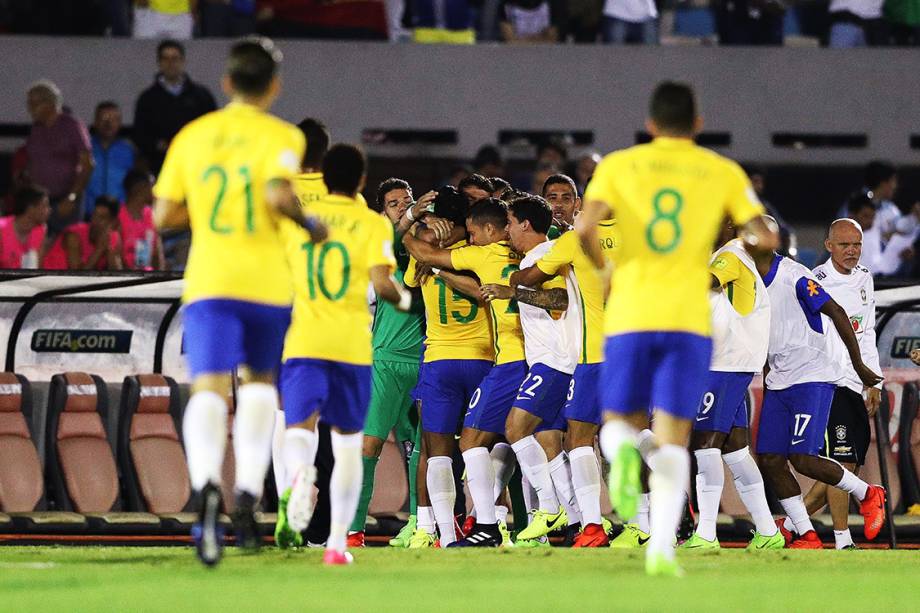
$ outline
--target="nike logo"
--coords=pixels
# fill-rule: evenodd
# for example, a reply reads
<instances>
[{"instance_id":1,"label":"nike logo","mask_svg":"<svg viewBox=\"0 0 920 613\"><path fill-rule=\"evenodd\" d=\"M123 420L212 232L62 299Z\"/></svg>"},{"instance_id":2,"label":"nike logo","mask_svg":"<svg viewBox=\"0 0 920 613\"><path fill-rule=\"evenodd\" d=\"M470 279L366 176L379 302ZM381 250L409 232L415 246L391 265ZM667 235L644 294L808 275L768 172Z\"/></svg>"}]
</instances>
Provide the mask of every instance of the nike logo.
<instances>
[{"instance_id":1,"label":"nike logo","mask_svg":"<svg viewBox=\"0 0 920 613\"><path fill-rule=\"evenodd\" d=\"M804 442L805 439L800 439L796 440L794 438L791 442L792 445L796 445L802 442Z\"/></svg>"},{"instance_id":2,"label":"nike logo","mask_svg":"<svg viewBox=\"0 0 920 613\"><path fill-rule=\"evenodd\" d=\"M650 536L645 538L640 537L639 536L637 540L638 540L638 544L641 546L645 544L650 540Z\"/></svg>"},{"instance_id":3,"label":"nike logo","mask_svg":"<svg viewBox=\"0 0 920 613\"><path fill-rule=\"evenodd\" d=\"M696 420L697 422L702 421L708 419L708 416L699 416L701 417L697 417Z\"/></svg>"}]
</instances>

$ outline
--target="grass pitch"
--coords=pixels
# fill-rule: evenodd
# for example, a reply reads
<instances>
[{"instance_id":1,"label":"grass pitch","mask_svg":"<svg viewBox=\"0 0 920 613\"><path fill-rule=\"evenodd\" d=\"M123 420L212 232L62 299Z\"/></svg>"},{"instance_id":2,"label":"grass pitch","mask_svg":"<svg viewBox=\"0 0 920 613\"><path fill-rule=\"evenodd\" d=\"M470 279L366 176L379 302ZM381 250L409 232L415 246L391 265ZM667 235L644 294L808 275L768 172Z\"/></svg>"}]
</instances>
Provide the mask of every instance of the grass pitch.
<instances>
[{"instance_id":1,"label":"grass pitch","mask_svg":"<svg viewBox=\"0 0 920 613\"><path fill-rule=\"evenodd\" d=\"M684 554L680 557L688 575L681 580L645 577L640 551L550 549L532 550L416 551L370 548L356 552L353 567L321 567L321 550L283 552L268 548L253 556L229 548L219 568L205 570L188 547L0 547L0 611L219 611L225 613L284 611L477 611L674 611L917 611L920 607L920 553L913 551L784 551L749 554L742 550L723 550L715 554Z\"/></svg>"}]
</instances>

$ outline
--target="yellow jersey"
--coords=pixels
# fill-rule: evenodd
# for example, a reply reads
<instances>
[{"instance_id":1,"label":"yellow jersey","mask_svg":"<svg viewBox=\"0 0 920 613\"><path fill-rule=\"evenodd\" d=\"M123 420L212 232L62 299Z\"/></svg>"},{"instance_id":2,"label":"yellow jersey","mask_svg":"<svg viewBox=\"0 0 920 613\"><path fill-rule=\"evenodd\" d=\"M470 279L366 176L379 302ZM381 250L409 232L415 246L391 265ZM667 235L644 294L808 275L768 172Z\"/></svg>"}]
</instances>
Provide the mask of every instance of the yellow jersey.
<instances>
[{"instance_id":1,"label":"yellow jersey","mask_svg":"<svg viewBox=\"0 0 920 613\"><path fill-rule=\"evenodd\" d=\"M309 212L309 205L323 198L328 195L328 189L324 182L322 172L299 173L292 181L292 184L294 192L305 211ZM364 206L368 206L363 196L359 193L355 199Z\"/></svg>"},{"instance_id":2,"label":"yellow jersey","mask_svg":"<svg viewBox=\"0 0 920 613\"><path fill-rule=\"evenodd\" d=\"M154 190L155 197L186 204L192 233L192 243L185 272L184 302L213 298L235 299L271 305L290 305L292 295L291 276L279 230L280 218L269 209L264 198L267 184L274 179L291 179L295 176L305 149L305 139L297 128L250 105L231 103L223 109L205 115L186 125L172 141Z\"/></svg>"},{"instance_id":3,"label":"yellow jersey","mask_svg":"<svg viewBox=\"0 0 920 613\"><path fill-rule=\"evenodd\" d=\"M507 242L499 242L483 246L468 245L451 251L451 269L472 271L479 277L481 284L507 284L511 274L519 269L520 256L513 251ZM517 300L494 300L489 305L493 333L495 360L496 365L525 360L523 334L520 323Z\"/></svg>"},{"instance_id":4,"label":"yellow jersey","mask_svg":"<svg viewBox=\"0 0 920 613\"><path fill-rule=\"evenodd\" d=\"M535 265L547 275L557 275L567 265L571 267L577 281L582 313L582 323L583 329L581 353L579 363L593 364L603 362L604 318L604 305L605 299L602 281L593 263L581 247L578 236L575 232L569 231L556 240L551 248ZM601 248L606 258L611 259L614 251L619 247L621 240L616 222L610 220L598 223L598 235Z\"/></svg>"},{"instance_id":5,"label":"yellow jersey","mask_svg":"<svg viewBox=\"0 0 920 613\"><path fill-rule=\"evenodd\" d=\"M285 340L283 359L300 358L320 359L359 365L372 364L372 321L367 302L368 286L370 282L369 270L377 266L386 266L392 271L395 265L392 249L393 227L387 220L352 198L333 194L310 204L310 213L323 221L330 231L326 241L316 244L311 241L307 232L292 222L285 223L285 240L293 271L295 294L292 321Z\"/></svg>"},{"instance_id":6,"label":"yellow jersey","mask_svg":"<svg viewBox=\"0 0 920 613\"><path fill-rule=\"evenodd\" d=\"M442 279L431 276L421 286L426 316L426 333L424 362L450 359L471 360L494 360L494 351L487 309L479 304L478 300L448 287ZM419 287L417 275L417 261L410 257L408 268L403 279L408 287ZM464 240L449 248L454 249L467 245Z\"/></svg>"},{"instance_id":7,"label":"yellow jersey","mask_svg":"<svg viewBox=\"0 0 920 613\"><path fill-rule=\"evenodd\" d=\"M725 289L726 297L736 311L743 316L749 315L754 309L756 298L756 280L751 270L741 262L737 255L729 251L724 251L711 262L709 269L710 273L718 279L720 283Z\"/></svg>"},{"instance_id":8,"label":"yellow jersey","mask_svg":"<svg viewBox=\"0 0 920 613\"><path fill-rule=\"evenodd\" d=\"M697 146L690 139L658 138L652 142L609 154L598 165L585 194L585 201L600 201L608 205L617 221L623 238L621 247L614 256L615 265L605 319L605 331L608 335L641 331L678 331L709 336L711 326L708 297L709 280L708 265L712 246L725 216L729 215L736 225L742 225L765 212L743 170L735 162Z\"/></svg>"}]
</instances>

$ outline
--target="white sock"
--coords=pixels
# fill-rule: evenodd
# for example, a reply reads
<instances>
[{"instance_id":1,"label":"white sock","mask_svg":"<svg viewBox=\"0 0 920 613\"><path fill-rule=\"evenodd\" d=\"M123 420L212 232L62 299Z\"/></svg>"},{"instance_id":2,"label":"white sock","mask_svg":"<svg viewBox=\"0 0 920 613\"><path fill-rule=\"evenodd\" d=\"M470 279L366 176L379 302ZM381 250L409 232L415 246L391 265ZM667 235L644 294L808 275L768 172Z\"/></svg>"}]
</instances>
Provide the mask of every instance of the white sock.
<instances>
[{"instance_id":1,"label":"white sock","mask_svg":"<svg viewBox=\"0 0 920 613\"><path fill-rule=\"evenodd\" d=\"M520 439L512 445L523 473L527 475L529 481L536 491L539 499L539 508L550 513L557 513L560 507L551 478L545 452L533 435Z\"/></svg>"},{"instance_id":2,"label":"white sock","mask_svg":"<svg viewBox=\"0 0 920 613\"><path fill-rule=\"evenodd\" d=\"M287 481L280 493L292 486L294 479L303 468L314 465L316 455L318 447L318 436L315 431L296 427L286 429L284 436L283 454L284 470Z\"/></svg>"},{"instance_id":3,"label":"white sock","mask_svg":"<svg viewBox=\"0 0 920 613\"><path fill-rule=\"evenodd\" d=\"M780 499L780 503L787 514L787 519L791 521L794 525L796 534L802 535L814 529L809 517L801 495Z\"/></svg>"},{"instance_id":4,"label":"white sock","mask_svg":"<svg viewBox=\"0 0 920 613\"><path fill-rule=\"evenodd\" d=\"M486 524L496 524L494 485L495 480L491 458L488 450L484 447L474 447L462 453L466 467L467 483L476 511L477 523Z\"/></svg>"},{"instance_id":5,"label":"white sock","mask_svg":"<svg viewBox=\"0 0 920 613\"><path fill-rule=\"evenodd\" d=\"M786 530L796 534L796 528L794 523L791 518L787 515L783 521L783 526Z\"/></svg>"},{"instance_id":6,"label":"white sock","mask_svg":"<svg viewBox=\"0 0 920 613\"><path fill-rule=\"evenodd\" d=\"M343 552L346 547L347 532L354 518L362 486L363 472L362 456L363 433L343 434L331 431L331 443L334 459L334 466L331 474L329 490L330 502L330 530L327 542L327 549Z\"/></svg>"},{"instance_id":7,"label":"white sock","mask_svg":"<svg viewBox=\"0 0 920 613\"><path fill-rule=\"evenodd\" d=\"M186 407L183 419L183 437L192 488L197 492L210 482L215 485L221 484L221 474L227 439L227 415L228 411L226 400L213 391L199 391L192 395Z\"/></svg>"},{"instance_id":8,"label":"white sock","mask_svg":"<svg viewBox=\"0 0 920 613\"><path fill-rule=\"evenodd\" d=\"M515 469L516 463L515 455L510 445L504 442L496 443L490 453L495 478L494 491L495 500L497 501L507 486Z\"/></svg>"},{"instance_id":9,"label":"white sock","mask_svg":"<svg viewBox=\"0 0 920 613\"><path fill-rule=\"evenodd\" d=\"M575 494L567 454L563 451L549 462L549 468L550 474L557 498L566 511L568 521L568 525L582 524L582 515Z\"/></svg>"},{"instance_id":10,"label":"white sock","mask_svg":"<svg viewBox=\"0 0 920 613\"><path fill-rule=\"evenodd\" d=\"M453 511L456 497L456 490L453 476L452 463L452 458L444 456L434 456L428 458L426 479L428 490L429 498L440 535L440 543L443 548L456 540Z\"/></svg>"},{"instance_id":11,"label":"white sock","mask_svg":"<svg viewBox=\"0 0 920 613\"><path fill-rule=\"evenodd\" d=\"M695 534L708 541L714 541L716 537L716 524L724 483L724 471L721 459L721 453L719 449L712 448L708 449L699 449L694 452L697 460L698 469L696 477L696 488L698 499L698 523Z\"/></svg>"},{"instance_id":12,"label":"white sock","mask_svg":"<svg viewBox=\"0 0 920 613\"><path fill-rule=\"evenodd\" d=\"M637 508L637 515L632 523L636 523L641 531L649 535L651 529L650 522L650 516L651 498L650 493L644 492L640 496Z\"/></svg>"},{"instance_id":13,"label":"white sock","mask_svg":"<svg viewBox=\"0 0 920 613\"><path fill-rule=\"evenodd\" d=\"M654 434L650 429L642 429L636 437L636 446L644 462L647 464L652 453L658 448L657 439Z\"/></svg>"},{"instance_id":14,"label":"white sock","mask_svg":"<svg viewBox=\"0 0 920 613\"><path fill-rule=\"evenodd\" d=\"M650 479L650 501L651 505L650 518L650 538L648 555L659 554L668 559L674 559L674 538L682 515L686 491L689 485L689 472L690 460L686 447L669 444L662 446L649 457L649 466L652 471Z\"/></svg>"},{"instance_id":15,"label":"white sock","mask_svg":"<svg viewBox=\"0 0 920 613\"><path fill-rule=\"evenodd\" d=\"M868 484L853 473L845 468L841 467L843 471L843 475L839 483L836 484L836 487L853 495L860 501L865 499L868 489Z\"/></svg>"},{"instance_id":16,"label":"white sock","mask_svg":"<svg viewBox=\"0 0 920 613\"><path fill-rule=\"evenodd\" d=\"M496 516L499 523L503 523L507 524L507 517L509 513L508 507L501 505L496 505Z\"/></svg>"},{"instance_id":17,"label":"white sock","mask_svg":"<svg viewBox=\"0 0 920 613\"><path fill-rule=\"evenodd\" d=\"M835 545L836 549L842 549L846 547L854 544L849 528L841 531L834 530Z\"/></svg>"},{"instance_id":18,"label":"white sock","mask_svg":"<svg viewBox=\"0 0 920 613\"><path fill-rule=\"evenodd\" d=\"M432 507L419 505L417 508L417 527L419 530L423 530L429 534L436 534L435 519Z\"/></svg>"},{"instance_id":19,"label":"white sock","mask_svg":"<svg viewBox=\"0 0 920 613\"><path fill-rule=\"evenodd\" d=\"M584 446L571 450L568 454L569 463L571 467L572 483L581 513L583 526L591 524L601 524L600 498L601 486L600 472L593 447Z\"/></svg>"},{"instance_id":20,"label":"white sock","mask_svg":"<svg viewBox=\"0 0 920 613\"><path fill-rule=\"evenodd\" d=\"M523 496L527 510L528 520L528 525L532 521L533 511L539 507L539 500L536 491L528 480L526 474L522 473L521 479Z\"/></svg>"},{"instance_id":21,"label":"white sock","mask_svg":"<svg viewBox=\"0 0 920 613\"><path fill-rule=\"evenodd\" d=\"M233 430L233 444L236 462L236 483L235 488L237 492L246 492L258 499L262 493L267 472L271 458L273 433L276 413L279 408L278 394L274 386L263 383L249 383L241 386L238 391L238 405L235 416Z\"/></svg>"},{"instance_id":22,"label":"white sock","mask_svg":"<svg viewBox=\"0 0 920 613\"><path fill-rule=\"evenodd\" d=\"M280 409L275 412L275 418L273 428L271 461L276 490L279 494L284 491L287 481L283 451L285 431L286 427L284 413Z\"/></svg>"},{"instance_id":23,"label":"white sock","mask_svg":"<svg viewBox=\"0 0 920 613\"><path fill-rule=\"evenodd\" d=\"M600 448L606 460L612 463L621 445L626 442L636 445L636 433L635 429L624 421L618 420L611 420L606 422L599 432L599 440Z\"/></svg>"},{"instance_id":24,"label":"white sock","mask_svg":"<svg viewBox=\"0 0 920 613\"><path fill-rule=\"evenodd\" d=\"M722 458L732 473L735 487L743 503L752 517L757 532L764 536L772 536L778 531L766 498L763 479L755 460L751 457L748 446L727 454L723 454Z\"/></svg>"}]
</instances>

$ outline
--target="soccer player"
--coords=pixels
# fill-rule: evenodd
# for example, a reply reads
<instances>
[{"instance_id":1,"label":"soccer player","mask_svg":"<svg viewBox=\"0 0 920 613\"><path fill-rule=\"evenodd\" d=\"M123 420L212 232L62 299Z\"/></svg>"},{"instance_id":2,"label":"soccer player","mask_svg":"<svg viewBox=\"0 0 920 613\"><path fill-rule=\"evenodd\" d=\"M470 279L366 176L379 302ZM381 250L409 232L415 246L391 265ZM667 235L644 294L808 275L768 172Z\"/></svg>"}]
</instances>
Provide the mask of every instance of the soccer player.
<instances>
[{"instance_id":1,"label":"soccer player","mask_svg":"<svg viewBox=\"0 0 920 613\"><path fill-rule=\"evenodd\" d=\"M812 525L797 482L788 466L790 462L798 473L853 494L861 501L860 511L865 520L864 535L870 540L876 537L884 521L884 488L868 484L834 460L820 456L835 390L835 382L843 380L845 359L839 343L842 339L856 375L864 386L871 387L880 382L882 378L865 364L849 317L805 266L779 255L775 255L763 280L768 290L771 309L771 327L768 354L769 371L765 380L766 393L761 414L757 444L758 462L800 537L789 545L793 549L820 549L822 545Z\"/></svg>"},{"instance_id":2,"label":"soccer player","mask_svg":"<svg viewBox=\"0 0 920 613\"><path fill-rule=\"evenodd\" d=\"M293 485L286 510L286 521L296 533L306 529L311 515L317 441L315 429L318 418L330 425L334 464L330 485L331 523L323 562L328 565L350 564L352 557L346 550L347 531L355 515L362 484L362 430L366 418L371 389L372 343L366 293L370 283L379 298L398 305L403 312L411 308L412 294L393 279L392 226L386 219L363 206L356 198L366 179L366 160L362 151L353 145L338 144L329 149L322 163L323 180L330 194L309 207L329 227L329 240L320 245L296 228L289 227L287 247L296 266L294 272L295 300L291 326L285 340L281 379L281 393L288 430L285 435L284 452L287 475L293 475Z\"/></svg>"},{"instance_id":3,"label":"soccer player","mask_svg":"<svg viewBox=\"0 0 920 613\"><path fill-rule=\"evenodd\" d=\"M491 197L495 189L491 181L487 178L479 174L474 173L464 178L458 183L457 188L459 192L466 196L471 205L483 199Z\"/></svg>"},{"instance_id":4,"label":"soccer player","mask_svg":"<svg viewBox=\"0 0 920 613\"><path fill-rule=\"evenodd\" d=\"M541 194L552 207L553 215L553 223L559 235L573 228L575 216L581 211L582 201L579 196L573 179L564 174L558 173L549 176L543 184Z\"/></svg>"},{"instance_id":5,"label":"soccer player","mask_svg":"<svg viewBox=\"0 0 920 613\"><path fill-rule=\"evenodd\" d=\"M706 385L693 426L691 446L697 461L696 487L698 503L698 524L694 533L681 547L688 549L716 549L720 547L716 534L716 522L724 484L723 460L731 471L738 494L754 520L756 530L748 549L782 549L786 544L775 524L766 499L763 478L748 448L749 426L746 405L748 389L755 374L761 370L766 361L770 330L770 304L768 294L754 260L741 240L735 238L735 227L727 220L718 244L724 243L713 255L710 263L713 334L713 355Z\"/></svg>"},{"instance_id":6,"label":"soccer player","mask_svg":"<svg viewBox=\"0 0 920 613\"><path fill-rule=\"evenodd\" d=\"M871 271L858 264L861 253L862 229L851 219L838 219L830 225L825 245L830 254L830 259L813 270L816 278L846 312L858 341L863 361L875 372L881 372L878 350L876 344L874 286ZM825 455L838 462L846 469L854 473L863 465L870 441L869 419L875 415L881 403L881 383L866 388L849 361L844 366L844 380L838 383L831 406L825 440ZM827 502L832 516L836 549L856 548L848 526L849 495L838 488L829 488L826 483L816 482L804 500L811 515Z\"/></svg>"},{"instance_id":7,"label":"soccer player","mask_svg":"<svg viewBox=\"0 0 920 613\"><path fill-rule=\"evenodd\" d=\"M636 431L654 410L654 437L648 463L651 469L651 540L647 549L646 568L650 574L677 575L682 573L674 558L673 539L682 511L689 470L689 457L686 448L698 401L702 396L711 352L707 262L722 220L727 213L742 230L747 242L771 251L779 241L761 217L763 210L740 166L692 143L702 124L690 86L666 81L657 86L651 99L647 128L654 138L652 142L609 154L599 164L585 194L585 208L576 221L576 231L596 267L609 275L611 267L599 244L597 222L616 216L623 238L613 271L605 325L607 337L600 395L606 422L600 433L601 449L612 466L609 481L612 505L622 517L634 516L639 490L640 457L636 447Z\"/></svg>"},{"instance_id":8,"label":"soccer player","mask_svg":"<svg viewBox=\"0 0 920 613\"><path fill-rule=\"evenodd\" d=\"M325 227L302 213L290 185L304 151L304 137L295 127L266 113L280 91L281 52L266 38L250 38L232 45L222 86L232 101L225 107L191 122L173 139L156 185L154 220L159 229L191 227L193 245L185 273L184 308L185 349L192 381L192 394L184 414L183 431L191 484L197 494L199 515L194 531L199 559L208 566L219 562L223 542L217 520L222 501L219 486L227 436L227 397L231 394L232 370L239 368L242 382L238 390L233 439L236 462L236 506L232 516L240 544L255 548L260 541L253 512L262 490L270 458L272 426L278 403L273 374L280 360L284 336L290 321L291 277L278 227L285 216L308 230L316 242L325 238Z\"/></svg>"}]
</instances>

